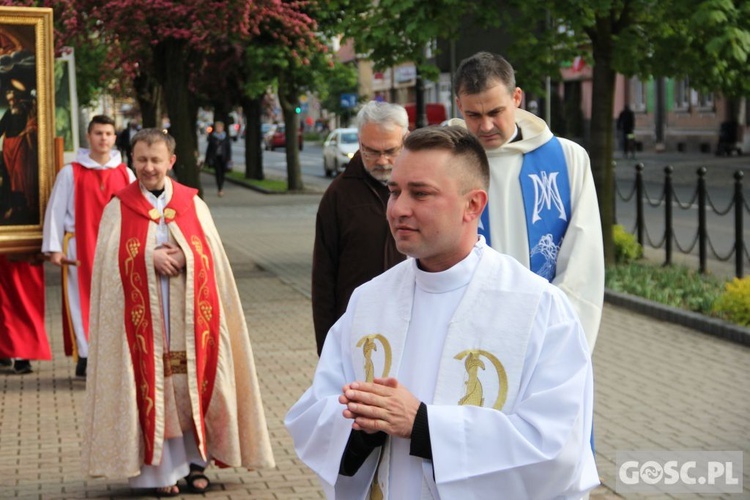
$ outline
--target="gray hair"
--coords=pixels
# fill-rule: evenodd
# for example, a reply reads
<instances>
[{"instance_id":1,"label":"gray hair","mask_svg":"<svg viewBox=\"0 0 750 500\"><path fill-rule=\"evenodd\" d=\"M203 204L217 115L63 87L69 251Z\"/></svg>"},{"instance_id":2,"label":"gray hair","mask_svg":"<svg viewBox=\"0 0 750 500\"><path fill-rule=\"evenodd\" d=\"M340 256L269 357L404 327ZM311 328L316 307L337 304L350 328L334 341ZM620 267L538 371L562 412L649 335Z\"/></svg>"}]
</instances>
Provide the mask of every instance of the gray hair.
<instances>
[{"instance_id":1,"label":"gray hair","mask_svg":"<svg viewBox=\"0 0 750 500\"><path fill-rule=\"evenodd\" d=\"M357 115L356 120L357 127L359 131L368 123L374 123L384 128L389 129L396 127L401 127L404 133L408 133L408 116L405 108L397 104L375 101L368 101L360 110Z\"/></svg>"}]
</instances>

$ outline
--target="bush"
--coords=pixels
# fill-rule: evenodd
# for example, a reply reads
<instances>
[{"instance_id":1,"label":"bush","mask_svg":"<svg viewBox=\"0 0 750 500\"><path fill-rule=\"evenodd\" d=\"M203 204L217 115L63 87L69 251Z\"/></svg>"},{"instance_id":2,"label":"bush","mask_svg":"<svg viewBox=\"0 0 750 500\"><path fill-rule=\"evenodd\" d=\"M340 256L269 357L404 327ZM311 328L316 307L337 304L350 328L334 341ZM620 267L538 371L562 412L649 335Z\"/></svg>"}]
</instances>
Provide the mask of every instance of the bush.
<instances>
[{"instance_id":1,"label":"bush","mask_svg":"<svg viewBox=\"0 0 750 500\"><path fill-rule=\"evenodd\" d=\"M724 291L714 304L713 311L727 320L742 326L750 326L750 277L746 277L742 279L738 278L726 283Z\"/></svg>"},{"instance_id":2,"label":"bush","mask_svg":"<svg viewBox=\"0 0 750 500\"><path fill-rule=\"evenodd\" d=\"M613 236L615 248L615 262L626 264L634 261L642 257L643 253L642 247L637 241L634 235L627 232L622 225L615 225L613 228Z\"/></svg>"},{"instance_id":3,"label":"bush","mask_svg":"<svg viewBox=\"0 0 750 500\"><path fill-rule=\"evenodd\" d=\"M606 288L619 292L630 294L667 305L711 316L714 303L722 293L724 282L713 277L700 274L696 271L683 266L672 266L666 267L642 263L633 263L626 265L619 265L607 269L606 278Z\"/></svg>"}]
</instances>

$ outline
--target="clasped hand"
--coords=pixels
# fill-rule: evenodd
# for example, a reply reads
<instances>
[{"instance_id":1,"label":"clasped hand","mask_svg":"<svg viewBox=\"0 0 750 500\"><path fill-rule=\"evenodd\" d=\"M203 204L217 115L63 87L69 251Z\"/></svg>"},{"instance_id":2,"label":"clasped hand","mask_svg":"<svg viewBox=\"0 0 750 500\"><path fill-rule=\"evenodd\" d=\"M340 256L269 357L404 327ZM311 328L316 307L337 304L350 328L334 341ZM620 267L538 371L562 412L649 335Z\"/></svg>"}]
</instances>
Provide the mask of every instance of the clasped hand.
<instances>
[{"instance_id":1,"label":"clasped hand","mask_svg":"<svg viewBox=\"0 0 750 500\"><path fill-rule=\"evenodd\" d=\"M172 277L177 276L181 273L186 263L185 253L178 247L168 242L156 248L154 252L154 266L158 274Z\"/></svg>"},{"instance_id":2,"label":"clasped hand","mask_svg":"<svg viewBox=\"0 0 750 500\"><path fill-rule=\"evenodd\" d=\"M421 402L394 378L375 378L373 383L361 382L354 382L343 387L342 394L339 398L339 402L347 407L343 412L343 417L353 420L352 428L370 433L381 431L393 436L405 438L410 438L416 415Z\"/></svg>"}]
</instances>

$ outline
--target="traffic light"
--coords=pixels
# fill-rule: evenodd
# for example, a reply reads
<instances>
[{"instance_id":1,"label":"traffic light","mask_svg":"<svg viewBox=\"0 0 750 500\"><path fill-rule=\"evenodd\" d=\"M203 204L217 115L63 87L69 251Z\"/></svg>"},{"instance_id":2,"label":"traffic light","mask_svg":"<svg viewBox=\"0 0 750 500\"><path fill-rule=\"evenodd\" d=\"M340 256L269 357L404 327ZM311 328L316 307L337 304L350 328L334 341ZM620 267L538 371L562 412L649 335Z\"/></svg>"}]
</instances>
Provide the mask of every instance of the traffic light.
<instances>
[{"instance_id":1,"label":"traffic light","mask_svg":"<svg viewBox=\"0 0 750 500\"><path fill-rule=\"evenodd\" d=\"M298 105L295 109L296 114L300 114L301 112L301 107Z\"/></svg>"}]
</instances>

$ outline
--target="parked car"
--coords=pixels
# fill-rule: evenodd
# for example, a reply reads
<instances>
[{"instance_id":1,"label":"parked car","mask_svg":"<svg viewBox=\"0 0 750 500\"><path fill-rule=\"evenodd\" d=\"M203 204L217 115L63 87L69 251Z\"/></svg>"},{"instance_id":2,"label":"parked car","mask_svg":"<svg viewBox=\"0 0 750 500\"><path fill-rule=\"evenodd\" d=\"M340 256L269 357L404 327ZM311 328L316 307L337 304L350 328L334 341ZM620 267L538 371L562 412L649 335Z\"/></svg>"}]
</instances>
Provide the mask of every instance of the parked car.
<instances>
[{"instance_id":1,"label":"parked car","mask_svg":"<svg viewBox=\"0 0 750 500\"><path fill-rule=\"evenodd\" d=\"M265 149L272 151L276 148L286 148L286 140L285 127L282 123L281 125L276 125L264 135ZM298 145L299 151L303 151L303 142L302 129L298 128Z\"/></svg>"},{"instance_id":2,"label":"parked car","mask_svg":"<svg viewBox=\"0 0 750 500\"><path fill-rule=\"evenodd\" d=\"M326 177L330 177L343 171L346 167L351 159L359 148L358 131L356 128L339 128L331 132L323 143L323 164Z\"/></svg>"},{"instance_id":3,"label":"parked car","mask_svg":"<svg viewBox=\"0 0 750 500\"><path fill-rule=\"evenodd\" d=\"M228 114L227 120L228 122L225 127L229 135L233 141L237 141L240 136L242 125L242 119L240 115L235 111L233 111Z\"/></svg>"}]
</instances>

